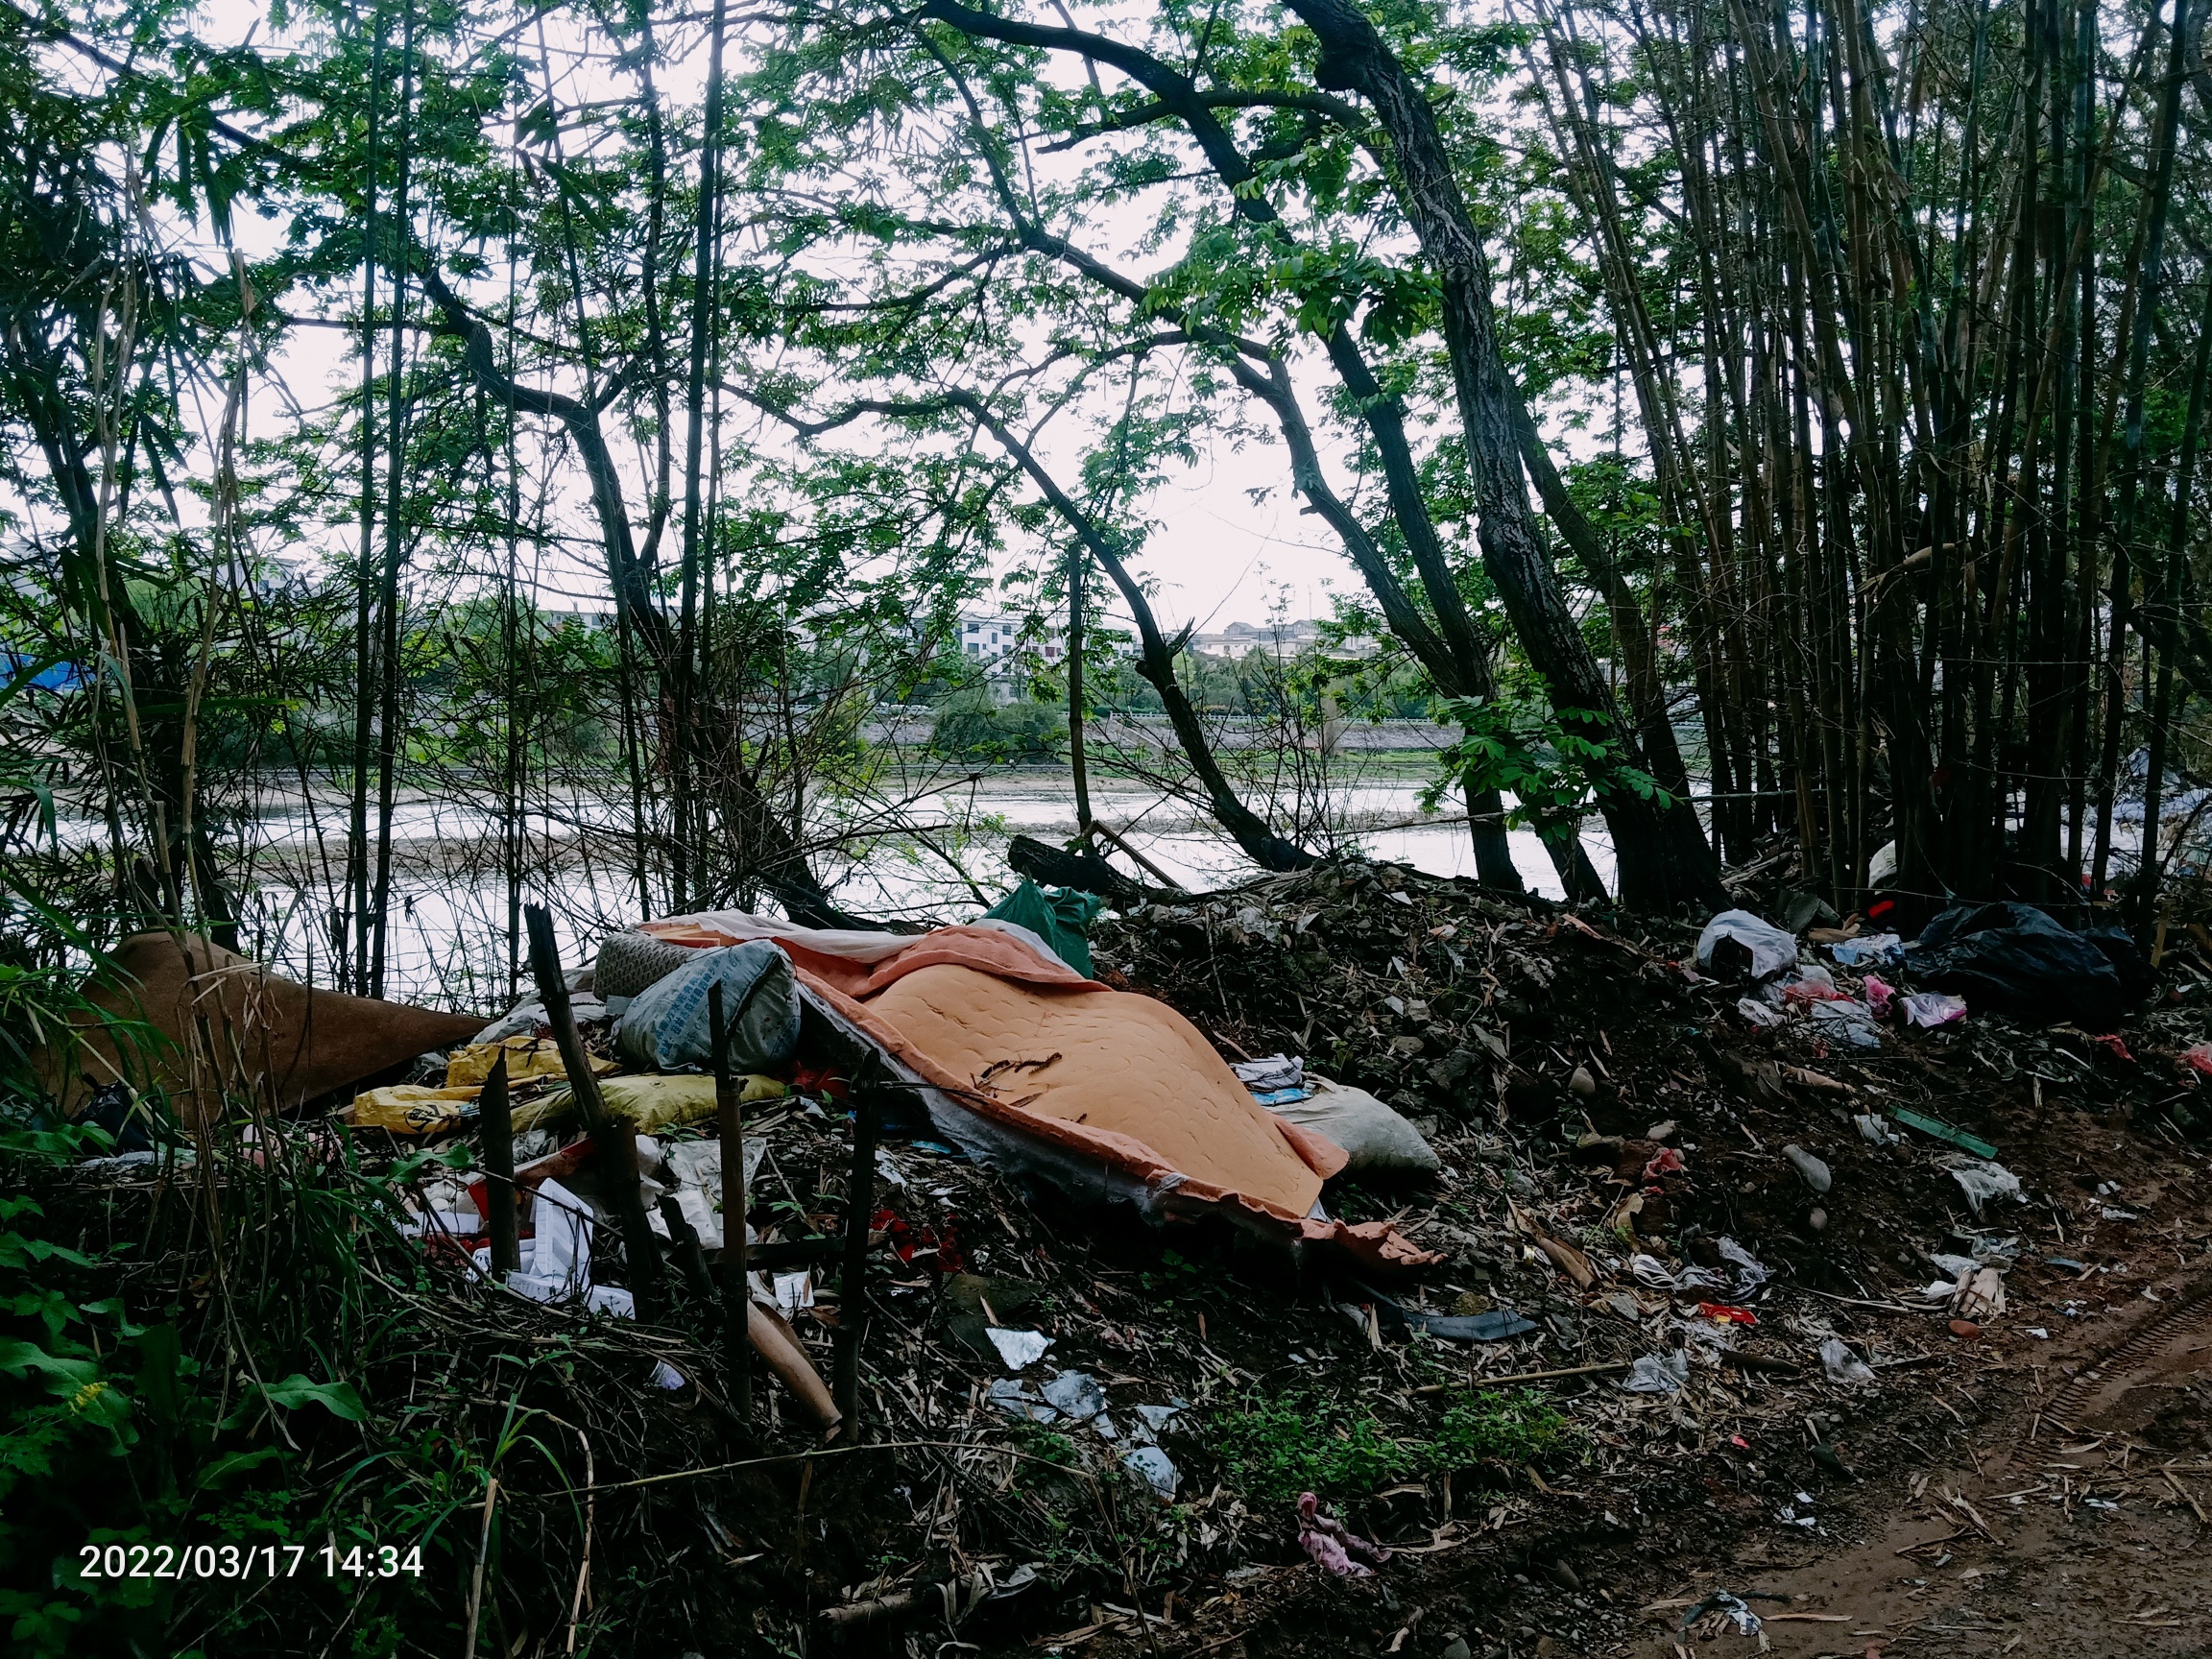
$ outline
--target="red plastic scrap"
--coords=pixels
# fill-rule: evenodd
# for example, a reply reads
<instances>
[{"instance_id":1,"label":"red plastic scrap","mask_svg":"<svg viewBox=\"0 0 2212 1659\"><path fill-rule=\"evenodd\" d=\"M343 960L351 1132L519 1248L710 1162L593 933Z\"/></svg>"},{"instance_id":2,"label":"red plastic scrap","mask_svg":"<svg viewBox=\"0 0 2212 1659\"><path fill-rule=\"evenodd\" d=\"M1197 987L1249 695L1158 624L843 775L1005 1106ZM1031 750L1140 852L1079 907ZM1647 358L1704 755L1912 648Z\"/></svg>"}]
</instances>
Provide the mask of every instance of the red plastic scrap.
<instances>
[{"instance_id":1,"label":"red plastic scrap","mask_svg":"<svg viewBox=\"0 0 2212 1659\"><path fill-rule=\"evenodd\" d=\"M1644 1166L1641 1178L1647 1182L1655 1180L1664 1175L1686 1172L1686 1166L1680 1151L1673 1147L1663 1147Z\"/></svg>"},{"instance_id":2,"label":"red plastic scrap","mask_svg":"<svg viewBox=\"0 0 2212 1659\"><path fill-rule=\"evenodd\" d=\"M2207 1076L2212 1076L2212 1043L2200 1043L2181 1052L2179 1058L2183 1064Z\"/></svg>"},{"instance_id":3,"label":"red plastic scrap","mask_svg":"<svg viewBox=\"0 0 2212 1659\"><path fill-rule=\"evenodd\" d=\"M1740 1307L1701 1301L1697 1309L1698 1315L1724 1325L1740 1325L1752 1328L1759 1323L1753 1310Z\"/></svg>"},{"instance_id":4,"label":"red plastic scrap","mask_svg":"<svg viewBox=\"0 0 2212 1659\"><path fill-rule=\"evenodd\" d=\"M1807 980L1791 983L1783 989L1786 1001L1801 1004L1831 1000L1847 1001L1852 999L1848 995L1836 987Z\"/></svg>"},{"instance_id":5,"label":"red plastic scrap","mask_svg":"<svg viewBox=\"0 0 2212 1659\"><path fill-rule=\"evenodd\" d=\"M2134 1062L2122 1038L2116 1033L2090 1036L2089 1041L2094 1045L2104 1049L2118 1059L2130 1064Z\"/></svg>"},{"instance_id":6,"label":"red plastic scrap","mask_svg":"<svg viewBox=\"0 0 2212 1659\"><path fill-rule=\"evenodd\" d=\"M848 1100L850 1094L850 1080L824 1065L809 1063L797 1066L788 1081L794 1094L825 1096L841 1101Z\"/></svg>"},{"instance_id":7,"label":"red plastic scrap","mask_svg":"<svg viewBox=\"0 0 2212 1659\"><path fill-rule=\"evenodd\" d=\"M949 1222L941 1228L926 1224L917 1227L888 1209L881 1209L871 1217L871 1232L883 1232L902 1265L922 1264L947 1274L965 1271L965 1259L957 1240L955 1224Z\"/></svg>"}]
</instances>

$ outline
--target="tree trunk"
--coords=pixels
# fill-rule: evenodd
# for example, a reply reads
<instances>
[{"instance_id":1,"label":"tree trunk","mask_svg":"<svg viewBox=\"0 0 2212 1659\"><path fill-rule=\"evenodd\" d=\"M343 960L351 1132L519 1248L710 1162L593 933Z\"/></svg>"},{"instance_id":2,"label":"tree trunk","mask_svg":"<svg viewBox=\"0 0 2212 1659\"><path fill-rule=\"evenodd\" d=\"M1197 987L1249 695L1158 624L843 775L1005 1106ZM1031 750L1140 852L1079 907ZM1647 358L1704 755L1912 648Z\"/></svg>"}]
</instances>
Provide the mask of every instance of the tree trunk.
<instances>
[{"instance_id":1,"label":"tree trunk","mask_svg":"<svg viewBox=\"0 0 2212 1659\"><path fill-rule=\"evenodd\" d=\"M1640 746L1620 721L1599 668L1570 612L1535 528L1524 480L1511 389L1495 336L1486 255L1455 180L1430 105L1364 14L1346 0L1290 0L1290 8L1316 33L1322 48L1315 80L1326 89L1357 90L1370 102L1390 136L1399 171L1396 192L1442 284L1443 325L1472 474L1483 561L1531 664L1548 685L1556 716L1609 745L1631 766L1645 763ZM1648 909L1725 901L1711 855L1693 860L1667 829L1661 810L1629 791L1613 788L1599 804L1613 833L1623 902Z\"/></svg>"}]
</instances>

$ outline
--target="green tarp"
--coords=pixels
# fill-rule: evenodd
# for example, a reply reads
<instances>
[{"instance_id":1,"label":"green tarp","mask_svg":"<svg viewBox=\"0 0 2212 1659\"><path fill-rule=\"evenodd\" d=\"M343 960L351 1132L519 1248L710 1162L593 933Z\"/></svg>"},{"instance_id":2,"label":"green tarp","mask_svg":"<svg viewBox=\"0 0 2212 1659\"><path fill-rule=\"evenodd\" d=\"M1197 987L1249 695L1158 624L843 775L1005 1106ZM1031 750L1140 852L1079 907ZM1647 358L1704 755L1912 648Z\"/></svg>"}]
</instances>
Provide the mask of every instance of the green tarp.
<instances>
[{"instance_id":1,"label":"green tarp","mask_svg":"<svg viewBox=\"0 0 2212 1659\"><path fill-rule=\"evenodd\" d=\"M1087 936L1089 926L1106 903L1102 897L1063 888L1041 888L1026 878L1011 893L984 913L987 918L1008 921L1037 933L1065 963L1089 978L1094 971Z\"/></svg>"}]
</instances>

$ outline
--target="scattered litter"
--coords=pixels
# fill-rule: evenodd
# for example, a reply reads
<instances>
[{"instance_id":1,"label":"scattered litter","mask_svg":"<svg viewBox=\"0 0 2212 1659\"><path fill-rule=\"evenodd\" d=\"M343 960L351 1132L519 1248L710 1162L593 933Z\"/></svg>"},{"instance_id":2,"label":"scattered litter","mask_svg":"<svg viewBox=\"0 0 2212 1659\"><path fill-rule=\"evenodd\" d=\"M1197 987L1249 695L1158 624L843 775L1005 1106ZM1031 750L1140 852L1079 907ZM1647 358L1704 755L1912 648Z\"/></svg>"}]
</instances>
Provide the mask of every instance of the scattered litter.
<instances>
[{"instance_id":1,"label":"scattered litter","mask_svg":"<svg viewBox=\"0 0 2212 1659\"><path fill-rule=\"evenodd\" d=\"M1697 1307L1697 1315L1723 1325L1735 1325L1754 1328L1759 1322L1756 1314L1750 1310L1731 1305L1702 1302Z\"/></svg>"},{"instance_id":2,"label":"scattered litter","mask_svg":"<svg viewBox=\"0 0 2212 1659\"><path fill-rule=\"evenodd\" d=\"M1807 1010L1809 1017L1825 1028L1822 1035L1832 1039L1838 1036L1855 1047L1876 1050L1882 1046L1882 1037L1874 1022L1875 1015L1867 1003L1847 998L1815 1001Z\"/></svg>"},{"instance_id":3,"label":"scattered litter","mask_svg":"<svg viewBox=\"0 0 2212 1659\"><path fill-rule=\"evenodd\" d=\"M1145 1405L1136 1407L1137 1415L1154 1434L1165 1432L1188 1407L1184 1403L1175 1402L1166 1406Z\"/></svg>"},{"instance_id":4,"label":"scattered litter","mask_svg":"<svg viewBox=\"0 0 2212 1659\"><path fill-rule=\"evenodd\" d=\"M1870 1143L1878 1146L1901 1144L1904 1138L1891 1129L1886 1119L1877 1114L1854 1115L1854 1123L1862 1138Z\"/></svg>"},{"instance_id":5,"label":"scattered litter","mask_svg":"<svg viewBox=\"0 0 2212 1659\"><path fill-rule=\"evenodd\" d=\"M1371 1576L1374 1569L1389 1561L1391 1551L1372 1544L1348 1530L1340 1520L1320 1514L1316 1495L1307 1491L1298 1498L1299 1544L1315 1563L1334 1575L1353 1577Z\"/></svg>"},{"instance_id":6,"label":"scattered litter","mask_svg":"<svg viewBox=\"0 0 2212 1659\"><path fill-rule=\"evenodd\" d=\"M801 1271L775 1274L773 1283L775 1302L787 1318L815 1306L811 1271Z\"/></svg>"},{"instance_id":7,"label":"scattered litter","mask_svg":"<svg viewBox=\"0 0 2212 1659\"><path fill-rule=\"evenodd\" d=\"M2003 1313L2006 1309L2006 1293L1998 1268L1984 1266L1960 1276L1952 1303L1953 1312L1961 1319L1980 1322Z\"/></svg>"},{"instance_id":8,"label":"scattered litter","mask_svg":"<svg viewBox=\"0 0 2212 1659\"><path fill-rule=\"evenodd\" d=\"M1869 974L1863 980L1862 993L1875 1020L1886 1020L1898 994L1897 990L1876 975Z\"/></svg>"},{"instance_id":9,"label":"scattered litter","mask_svg":"<svg viewBox=\"0 0 2212 1659\"><path fill-rule=\"evenodd\" d=\"M1629 1374L1620 1384L1624 1391L1646 1394L1674 1394L1688 1379L1689 1365L1687 1354L1679 1349L1661 1355L1638 1356L1631 1363Z\"/></svg>"},{"instance_id":10,"label":"scattered litter","mask_svg":"<svg viewBox=\"0 0 2212 1659\"><path fill-rule=\"evenodd\" d=\"M1871 1369L1858 1358L1841 1338L1831 1336L1820 1345L1819 1356L1829 1381L1837 1385L1855 1385L1874 1382L1875 1377Z\"/></svg>"},{"instance_id":11,"label":"scattered litter","mask_svg":"<svg viewBox=\"0 0 2212 1659\"><path fill-rule=\"evenodd\" d=\"M1831 1190L1833 1180L1829 1166L1821 1160L1795 1143L1789 1143L1782 1148L1784 1154L1809 1189L1815 1193L1824 1195Z\"/></svg>"},{"instance_id":12,"label":"scattered litter","mask_svg":"<svg viewBox=\"0 0 2212 1659\"><path fill-rule=\"evenodd\" d=\"M2019 1202L2024 1198L2018 1177L1996 1162L1952 1160L1947 1162L1951 1172L1961 1188L1974 1214L1979 1215L1984 1204L1993 1197L2008 1197Z\"/></svg>"},{"instance_id":13,"label":"scattered litter","mask_svg":"<svg viewBox=\"0 0 2212 1659\"><path fill-rule=\"evenodd\" d=\"M1536 1322L1509 1310L1498 1309L1472 1315L1439 1315L1407 1308L1404 1311L1409 1326L1445 1340L1481 1342L1502 1341L1536 1329Z\"/></svg>"},{"instance_id":14,"label":"scattered litter","mask_svg":"<svg viewBox=\"0 0 2212 1659\"><path fill-rule=\"evenodd\" d=\"M1056 1408L1033 1395L1027 1382L1014 1379L997 1379L989 1385L986 1397L993 1406L1010 1415L1038 1423L1049 1423L1057 1420L1060 1414Z\"/></svg>"},{"instance_id":15,"label":"scattered litter","mask_svg":"<svg viewBox=\"0 0 2212 1659\"><path fill-rule=\"evenodd\" d=\"M1904 996L1899 1004L1909 1024L1919 1028L1934 1029L1964 1019L1967 1012L1966 1000L1960 996L1932 992L1924 992Z\"/></svg>"},{"instance_id":16,"label":"scattered litter","mask_svg":"<svg viewBox=\"0 0 2212 1659\"><path fill-rule=\"evenodd\" d=\"M1681 1627L1686 1632L1700 1619L1712 1612L1722 1612L1735 1624L1738 1634L1747 1636L1760 1634L1762 1622L1743 1600L1726 1591L1714 1591L1693 1605L1685 1615ZM1785 1511L1785 1520L1793 1519Z\"/></svg>"},{"instance_id":17,"label":"scattered litter","mask_svg":"<svg viewBox=\"0 0 2212 1659\"><path fill-rule=\"evenodd\" d=\"M1714 1241L1722 1263L1719 1270L1694 1265L1682 1269L1673 1279L1671 1287L1683 1291L1717 1288L1724 1290L1735 1302L1744 1302L1772 1277L1771 1270L1729 1238L1723 1237Z\"/></svg>"},{"instance_id":18,"label":"scattered litter","mask_svg":"<svg viewBox=\"0 0 2212 1659\"><path fill-rule=\"evenodd\" d=\"M1164 1502L1171 1502L1176 1495L1180 1478L1178 1470L1166 1454L1157 1446L1142 1446L1123 1454L1121 1463L1145 1480L1154 1494Z\"/></svg>"},{"instance_id":19,"label":"scattered litter","mask_svg":"<svg viewBox=\"0 0 2212 1659\"><path fill-rule=\"evenodd\" d=\"M993 1326L983 1332L1009 1370L1019 1371L1040 1359L1054 1339L1039 1332L1027 1330L1013 1330Z\"/></svg>"},{"instance_id":20,"label":"scattered litter","mask_svg":"<svg viewBox=\"0 0 2212 1659\"><path fill-rule=\"evenodd\" d=\"M1990 1143L1928 1115L1906 1107L1892 1107L1889 1114L1897 1122L1956 1146L1984 1160L1995 1160L1998 1150Z\"/></svg>"},{"instance_id":21,"label":"scattered litter","mask_svg":"<svg viewBox=\"0 0 2212 1659\"><path fill-rule=\"evenodd\" d=\"M1782 985L1782 996L1787 1005L1809 1009L1822 1002L1852 1000L1836 983L1833 974L1824 967L1814 965L1805 968Z\"/></svg>"},{"instance_id":22,"label":"scattered litter","mask_svg":"<svg viewBox=\"0 0 2212 1659\"><path fill-rule=\"evenodd\" d=\"M1736 1005L1738 1013L1751 1024L1764 1028L1773 1028L1785 1022L1782 1014L1772 1007L1753 998L1746 997L1739 999Z\"/></svg>"},{"instance_id":23,"label":"scattered litter","mask_svg":"<svg viewBox=\"0 0 2212 1659\"><path fill-rule=\"evenodd\" d=\"M1257 1060L1231 1063L1231 1069L1247 1089L1257 1094L1301 1089L1306 1086L1303 1059L1291 1057L1279 1052Z\"/></svg>"},{"instance_id":24,"label":"scattered litter","mask_svg":"<svg viewBox=\"0 0 2212 1659\"><path fill-rule=\"evenodd\" d=\"M1071 1421L1080 1423L1094 1419L1105 1410L1106 1400L1102 1387L1092 1376L1079 1372L1068 1372L1041 1384L1040 1392L1045 1400Z\"/></svg>"},{"instance_id":25,"label":"scattered litter","mask_svg":"<svg viewBox=\"0 0 2212 1659\"><path fill-rule=\"evenodd\" d=\"M1837 941L1827 947L1834 960L1840 966L1848 968L1886 967L1902 964L1904 957L1903 944L1898 934L1891 932L1883 932Z\"/></svg>"},{"instance_id":26,"label":"scattered litter","mask_svg":"<svg viewBox=\"0 0 2212 1659\"><path fill-rule=\"evenodd\" d=\"M517 1268L507 1275L504 1283L511 1288L536 1301L552 1302L586 1293L589 1288L591 1213L582 1200L551 1178L540 1184L531 1207L529 1221L536 1237L520 1241ZM477 1267L488 1275L491 1270L490 1248L486 1245L473 1252Z\"/></svg>"},{"instance_id":27,"label":"scattered litter","mask_svg":"<svg viewBox=\"0 0 2212 1659\"><path fill-rule=\"evenodd\" d=\"M1696 967L1724 980L1770 978L1796 964L1798 945L1793 935L1775 927L1746 910L1730 909L1713 916L1699 936L1695 952Z\"/></svg>"},{"instance_id":28,"label":"scattered litter","mask_svg":"<svg viewBox=\"0 0 2212 1659\"><path fill-rule=\"evenodd\" d=\"M1933 919L1907 951L1908 968L1917 980L1935 990L1964 994L1982 1008L2043 1024L2071 1022L2088 1031L2113 1031L2127 1007L2140 998L2152 977L2148 964L2124 929L2113 927L2073 931L2045 912L2026 903L2001 902L1949 908Z\"/></svg>"},{"instance_id":29,"label":"scattered litter","mask_svg":"<svg viewBox=\"0 0 2212 1659\"><path fill-rule=\"evenodd\" d=\"M1731 1238L1723 1236L1715 1242L1723 1260L1732 1268L1739 1293L1744 1293L1772 1278L1771 1269L1752 1256Z\"/></svg>"}]
</instances>

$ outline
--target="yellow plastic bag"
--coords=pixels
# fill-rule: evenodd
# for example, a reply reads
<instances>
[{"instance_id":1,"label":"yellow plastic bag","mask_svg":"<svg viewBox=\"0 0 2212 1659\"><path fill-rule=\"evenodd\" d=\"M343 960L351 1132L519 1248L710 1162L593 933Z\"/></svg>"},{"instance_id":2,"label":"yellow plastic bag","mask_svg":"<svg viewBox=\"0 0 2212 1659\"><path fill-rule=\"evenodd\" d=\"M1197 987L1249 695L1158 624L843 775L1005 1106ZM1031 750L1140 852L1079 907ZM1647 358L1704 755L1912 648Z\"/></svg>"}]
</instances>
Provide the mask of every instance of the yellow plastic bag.
<instances>
[{"instance_id":1,"label":"yellow plastic bag","mask_svg":"<svg viewBox=\"0 0 2212 1659\"><path fill-rule=\"evenodd\" d=\"M463 1118L463 1107L476 1099L481 1090L476 1086L437 1088L404 1084L384 1087L357 1094L347 1116L353 1126L382 1128L397 1134L429 1134L451 1128Z\"/></svg>"},{"instance_id":2,"label":"yellow plastic bag","mask_svg":"<svg viewBox=\"0 0 2212 1659\"><path fill-rule=\"evenodd\" d=\"M507 1056L507 1074L511 1086L539 1077L563 1077L565 1070L553 1039L516 1036L497 1043L476 1044L456 1049L449 1055L445 1081L448 1087L485 1083L501 1052ZM615 1069L615 1061L595 1055L590 1061L594 1075L604 1075Z\"/></svg>"}]
</instances>

